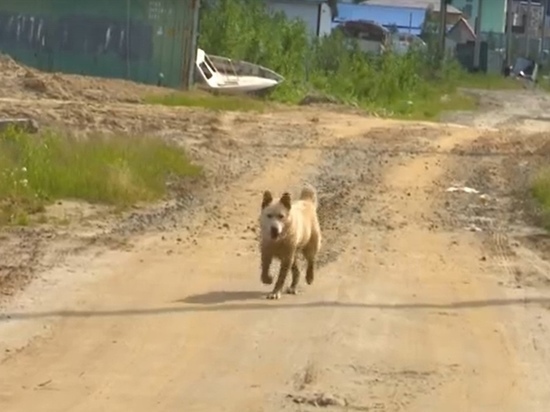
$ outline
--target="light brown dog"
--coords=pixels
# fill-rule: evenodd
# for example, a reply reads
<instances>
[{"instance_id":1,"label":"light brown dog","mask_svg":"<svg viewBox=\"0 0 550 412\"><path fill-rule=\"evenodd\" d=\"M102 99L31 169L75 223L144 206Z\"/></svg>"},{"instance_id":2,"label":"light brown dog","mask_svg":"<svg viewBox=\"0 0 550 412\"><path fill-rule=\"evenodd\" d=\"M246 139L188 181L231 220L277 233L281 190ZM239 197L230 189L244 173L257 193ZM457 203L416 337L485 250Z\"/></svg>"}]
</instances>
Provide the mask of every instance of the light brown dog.
<instances>
[{"instance_id":1,"label":"light brown dog","mask_svg":"<svg viewBox=\"0 0 550 412\"><path fill-rule=\"evenodd\" d=\"M321 246L321 233L317 213L317 196L314 187L303 187L299 200L292 202L290 194L286 191L277 202L275 201L270 191L264 191L261 208L260 221L261 237L260 241L261 257L261 281L265 284L273 284L273 278L269 273L270 266L274 258L279 259L281 264L278 278L272 292L267 295L267 299L279 299L289 271L292 271L292 281L287 293L296 294L296 289L299 282L300 274L296 261L297 253L302 253L307 262L306 277L307 284L311 284L314 279L314 270L315 260Z\"/></svg>"}]
</instances>

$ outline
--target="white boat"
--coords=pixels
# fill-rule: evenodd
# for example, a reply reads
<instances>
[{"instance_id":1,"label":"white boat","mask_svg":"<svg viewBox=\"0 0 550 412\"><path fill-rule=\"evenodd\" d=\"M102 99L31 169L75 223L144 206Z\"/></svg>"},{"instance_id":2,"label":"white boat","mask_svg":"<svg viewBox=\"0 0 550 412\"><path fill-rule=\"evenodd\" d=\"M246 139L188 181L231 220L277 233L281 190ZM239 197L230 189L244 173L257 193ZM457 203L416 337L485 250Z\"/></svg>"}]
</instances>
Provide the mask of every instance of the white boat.
<instances>
[{"instance_id":1,"label":"white boat","mask_svg":"<svg viewBox=\"0 0 550 412\"><path fill-rule=\"evenodd\" d=\"M284 78L271 70L258 65L246 62L233 62L231 59L219 56L209 56L200 47L197 51L196 64L197 72L199 76L208 89L215 90L224 93L233 94L248 93L268 89L276 86L282 82ZM256 72L258 75L244 74L239 74L235 66L239 67L239 72Z\"/></svg>"}]
</instances>

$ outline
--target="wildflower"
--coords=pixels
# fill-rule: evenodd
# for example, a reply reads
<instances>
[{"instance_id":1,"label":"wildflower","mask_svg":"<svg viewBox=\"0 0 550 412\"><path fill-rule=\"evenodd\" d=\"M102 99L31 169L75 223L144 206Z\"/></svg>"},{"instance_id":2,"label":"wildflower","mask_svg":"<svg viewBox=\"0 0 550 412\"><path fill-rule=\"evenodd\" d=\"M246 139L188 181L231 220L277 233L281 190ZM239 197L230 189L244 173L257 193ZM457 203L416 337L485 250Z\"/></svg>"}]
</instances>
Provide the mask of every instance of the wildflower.
<instances>
[{"instance_id":1,"label":"wildflower","mask_svg":"<svg viewBox=\"0 0 550 412\"><path fill-rule=\"evenodd\" d=\"M23 171L21 172L25 172L23 173L27 172L27 168L25 167L24 166L21 170Z\"/></svg>"},{"instance_id":2,"label":"wildflower","mask_svg":"<svg viewBox=\"0 0 550 412\"><path fill-rule=\"evenodd\" d=\"M25 188L28 184L28 180L26 179L22 179L21 182L21 183Z\"/></svg>"}]
</instances>

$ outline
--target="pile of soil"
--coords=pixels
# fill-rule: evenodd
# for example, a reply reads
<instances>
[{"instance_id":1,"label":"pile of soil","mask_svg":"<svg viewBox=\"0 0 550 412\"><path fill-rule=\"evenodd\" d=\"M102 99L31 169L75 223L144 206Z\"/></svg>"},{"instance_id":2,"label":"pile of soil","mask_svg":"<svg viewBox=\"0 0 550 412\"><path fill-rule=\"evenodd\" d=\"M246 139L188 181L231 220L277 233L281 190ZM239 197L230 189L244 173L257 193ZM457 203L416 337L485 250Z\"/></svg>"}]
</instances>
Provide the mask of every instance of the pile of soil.
<instances>
[{"instance_id":1,"label":"pile of soil","mask_svg":"<svg viewBox=\"0 0 550 412\"><path fill-rule=\"evenodd\" d=\"M68 74L42 72L19 63L8 56L0 54L0 98L22 100L39 98L66 101L111 102L136 103L142 102L144 96L162 93L167 93L167 89L148 85L140 84L120 79L110 79Z\"/></svg>"},{"instance_id":2,"label":"pile of soil","mask_svg":"<svg viewBox=\"0 0 550 412\"><path fill-rule=\"evenodd\" d=\"M59 73L46 73L19 63L10 57L0 54L0 118L27 118L37 122L40 128L46 127L67 128L74 132L118 132L141 133L161 132L165 130L195 130L194 126L208 121L208 116L204 112L196 113L191 109L166 107L161 105L152 105L141 104L148 96L173 93L172 89L162 88L120 79L115 79Z\"/></svg>"}]
</instances>

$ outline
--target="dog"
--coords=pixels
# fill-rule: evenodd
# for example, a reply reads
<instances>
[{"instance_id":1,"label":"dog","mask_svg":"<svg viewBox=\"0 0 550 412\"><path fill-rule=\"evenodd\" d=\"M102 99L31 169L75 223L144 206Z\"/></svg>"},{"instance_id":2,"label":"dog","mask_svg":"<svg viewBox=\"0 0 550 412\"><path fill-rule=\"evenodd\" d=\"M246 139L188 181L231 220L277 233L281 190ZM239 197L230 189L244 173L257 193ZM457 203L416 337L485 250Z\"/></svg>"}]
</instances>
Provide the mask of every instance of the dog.
<instances>
[{"instance_id":1,"label":"dog","mask_svg":"<svg viewBox=\"0 0 550 412\"><path fill-rule=\"evenodd\" d=\"M280 269L278 277L272 292L267 295L267 299L279 299L289 271L292 271L292 282L286 293L296 294L300 276L300 272L296 260L299 253L303 255L307 263L306 276L306 281L309 286L314 282L315 261L321 247L321 232L317 212L317 194L315 189L309 185L302 189L299 200L293 202L288 192L283 193L279 200L275 202L271 192L267 190L263 193L260 218L261 280L263 284L271 285L274 279L269 272L270 266L274 258L280 260Z\"/></svg>"}]
</instances>

